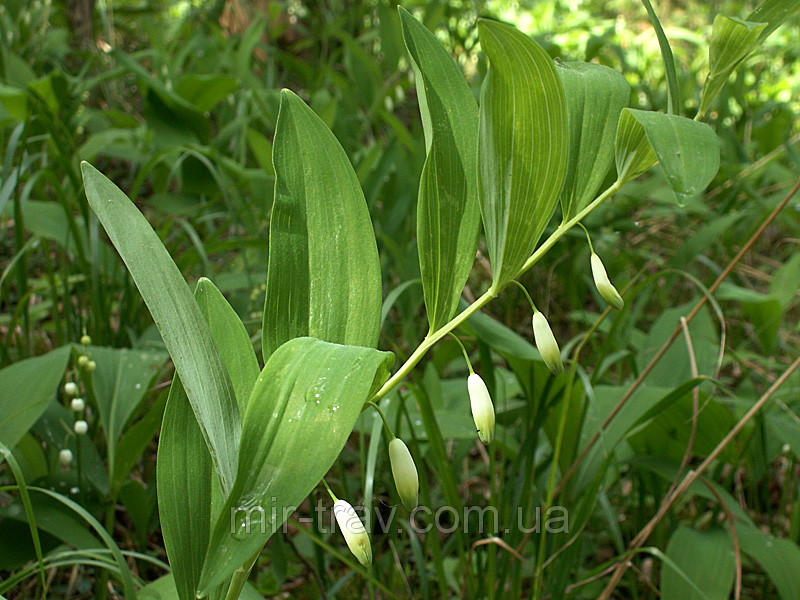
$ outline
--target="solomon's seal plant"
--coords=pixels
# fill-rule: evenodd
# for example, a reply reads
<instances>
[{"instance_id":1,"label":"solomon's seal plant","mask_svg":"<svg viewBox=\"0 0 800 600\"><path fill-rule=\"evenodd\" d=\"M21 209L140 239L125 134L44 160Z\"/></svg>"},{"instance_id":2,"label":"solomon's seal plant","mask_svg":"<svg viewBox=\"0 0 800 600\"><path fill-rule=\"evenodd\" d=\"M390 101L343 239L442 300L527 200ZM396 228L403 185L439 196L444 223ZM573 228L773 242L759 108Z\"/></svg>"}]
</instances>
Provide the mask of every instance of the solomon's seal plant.
<instances>
[{"instance_id":1,"label":"solomon's seal plant","mask_svg":"<svg viewBox=\"0 0 800 600\"><path fill-rule=\"evenodd\" d=\"M285 508L298 506L333 466L362 411L396 389L432 346L460 327L548 254L557 241L628 182L659 162L679 203L699 195L717 172L720 159L715 132L706 124L671 113L629 109L630 87L620 73L594 63L556 62L531 38L507 24L481 19L477 24L481 47L490 63L477 101L455 62L431 32L401 7L402 35L414 70L425 141L425 157L417 198L417 246L429 332L393 374L394 354L377 349L381 319L381 267L369 212L359 180L341 145L320 117L290 90L282 90L272 152L275 186L269 229L266 295L261 321L260 358L242 321L213 282L202 277L192 291L151 226L125 194L89 163L82 164L86 196L147 304L176 368L162 422L157 461L158 502L164 539L178 598L215 597L237 598L262 547L283 523ZM485 382L473 370L463 345L469 369L462 410L471 410L480 441L489 445L495 433L495 409ZM391 469L400 500L410 510L418 504L419 478L407 445L390 433ZM332 496L337 522L351 551L365 567L373 561L368 533L351 505ZM556 376L564 370L560 349L548 322L526 291L532 311L533 337L544 364ZM478 249L481 228L491 270L491 285L459 312L459 302ZM600 295L616 309L624 306L594 251L591 267ZM718 60L714 77L703 90L703 108L718 90L719 74L730 66ZM79 367L94 369L83 339ZM562 219L542 241L559 205ZM75 434L85 434L89 426L82 419L74 424ZM432 411L420 411L430 426Z\"/></svg>"}]
</instances>

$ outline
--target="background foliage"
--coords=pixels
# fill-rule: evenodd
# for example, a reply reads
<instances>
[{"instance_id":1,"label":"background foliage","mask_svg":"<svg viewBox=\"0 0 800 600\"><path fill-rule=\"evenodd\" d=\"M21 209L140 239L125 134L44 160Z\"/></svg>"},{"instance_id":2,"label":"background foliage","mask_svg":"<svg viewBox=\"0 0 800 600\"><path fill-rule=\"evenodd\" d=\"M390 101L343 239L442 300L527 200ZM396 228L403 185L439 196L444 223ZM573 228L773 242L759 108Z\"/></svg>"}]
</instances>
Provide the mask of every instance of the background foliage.
<instances>
[{"instance_id":1,"label":"background foliage","mask_svg":"<svg viewBox=\"0 0 800 600\"><path fill-rule=\"evenodd\" d=\"M135 200L189 282L211 278L242 319L259 355L273 184L272 143L282 87L296 91L333 131L356 170L377 236L384 298L379 346L405 359L427 332L416 241L416 197L426 152L415 83L395 6L381 2L63 2L11 0L0 6L0 390L0 440L13 456L0 473L4 484L16 481L12 464L29 485L63 494L75 507L42 492L0 491L0 591L13 599L41 594L36 554L46 554L48 587L55 598L127 593L124 586L155 580L167 571L155 497L155 443L172 371L150 313L83 196L80 160L89 160ZM628 184L585 222L618 288L629 287L626 310L605 319L582 349L574 414L568 415L559 465L564 472L676 325L790 189L800 173L800 30L796 14L732 77L706 117L720 138L721 169L704 196L677 207L660 168ZM603 585L593 580L653 516L693 440L693 462L707 454L798 354L800 202L796 197L765 231L689 327L695 364L681 338L648 376L617 425L608 429L558 500L574 512L581 534L544 570L546 591L594 599ZM565 381L550 378L530 345L529 309L522 293L513 286L460 332L496 401L498 422L497 451L477 446L466 402L466 372L456 342L441 341L402 390L385 398L383 408L410 443L421 473L423 505L497 506L500 521L543 504L559 411L551 411ZM619 588L624 597L726 598L740 569L745 598L796 598L800 577L800 418L800 377L795 373L707 474L711 487L699 485L660 523ZM320 531L320 524L293 522L288 534L272 537L251 578L259 594L298 597L497 597L493 582L507 584L513 597L531 594L539 557L550 556L570 538L502 537L524 560L475 532L416 537L405 522L399 533L368 522L378 560L369 574L344 555L339 538ZM632 87L630 107L665 111L667 87L655 33L640 2L561 1L402 3L452 51L476 99L488 64L478 49L476 15L495 16L531 34L553 58L599 62L623 74ZM523 278L569 353L606 308L591 284L588 248L582 233L575 230ZM715 13L745 17L753 7L736 1L672 1L656 7L675 54L682 115L694 117L707 70L707 45ZM329 477L353 498L384 511L396 503L379 421L365 412ZM63 382L76 381L86 393L89 436L75 436ZM487 249L483 243L463 296L471 300L489 288ZM61 469L58 451L69 448L81 467ZM123 551L132 567L129 582L112 553ZM427 424L419 396L430 400L437 428ZM32 541L30 509L35 517L41 548ZM93 372L77 364L84 353L97 365ZM701 548L706 561L686 559ZM295 517L314 516L306 505Z\"/></svg>"}]
</instances>

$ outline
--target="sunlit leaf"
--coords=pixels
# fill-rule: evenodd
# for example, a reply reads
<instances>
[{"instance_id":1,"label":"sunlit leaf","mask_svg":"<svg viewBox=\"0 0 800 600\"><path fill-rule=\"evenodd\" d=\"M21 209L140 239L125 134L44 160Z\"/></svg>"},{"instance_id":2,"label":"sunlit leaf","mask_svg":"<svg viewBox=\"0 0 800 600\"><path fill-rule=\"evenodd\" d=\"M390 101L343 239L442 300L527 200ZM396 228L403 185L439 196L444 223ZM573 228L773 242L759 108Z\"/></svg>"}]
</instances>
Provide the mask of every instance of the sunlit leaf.
<instances>
[{"instance_id":1,"label":"sunlit leaf","mask_svg":"<svg viewBox=\"0 0 800 600\"><path fill-rule=\"evenodd\" d=\"M387 377L393 358L392 354L367 348L337 345L310 338L297 338L281 346L270 358L257 381L244 416L241 452L242 459L234 488L217 518L206 559L200 586L201 592L220 583L263 545L327 472L341 450L367 399Z\"/></svg>"},{"instance_id":2,"label":"sunlit leaf","mask_svg":"<svg viewBox=\"0 0 800 600\"><path fill-rule=\"evenodd\" d=\"M758 45L761 32L766 28L766 23L756 23L737 19L718 14L714 20L709 49L709 73L705 82L701 97L700 114L705 113L713 100L734 70L743 62L754 48Z\"/></svg>"},{"instance_id":3,"label":"sunlit leaf","mask_svg":"<svg viewBox=\"0 0 800 600\"><path fill-rule=\"evenodd\" d=\"M630 86L621 74L607 67L592 63L574 62L565 63L557 61L556 66L563 85L569 117L569 157L564 185L560 198L563 220L567 221L578 213L592 201L614 161L614 139L621 112L628 104L630 97Z\"/></svg>"},{"instance_id":4,"label":"sunlit leaf","mask_svg":"<svg viewBox=\"0 0 800 600\"><path fill-rule=\"evenodd\" d=\"M88 163L82 162L82 169L87 199L126 265L153 317L183 384L225 490L230 489L235 476L240 434L240 421L233 388L208 327L182 275L146 219L118 187Z\"/></svg>"},{"instance_id":5,"label":"sunlit leaf","mask_svg":"<svg viewBox=\"0 0 800 600\"><path fill-rule=\"evenodd\" d=\"M493 288L498 290L515 277L532 252L553 213L566 173L569 139L566 102L561 82L552 60L535 41L509 25L483 19L478 22L482 50L488 55L491 66L485 78L481 95L479 145L479 190L482 216L493 274Z\"/></svg>"},{"instance_id":6,"label":"sunlit leaf","mask_svg":"<svg viewBox=\"0 0 800 600\"><path fill-rule=\"evenodd\" d=\"M375 238L363 193L349 160L336 138L322 121L298 96L283 89L273 148L273 161L276 177L274 202L270 224L269 253L266 298L263 320L262 348L265 362L283 342L302 336L312 336L329 342L376 347L380 322L381 292L380 269Z\"/></svg>"},{"instance_id":7,"label":"sunlit leaf","mask_svg":"<svg viewBox=\"0 0 800 600\"><path fill-rule=\"evenodd\" d=\"M436 37L406 11L400 8L404 39L413 64L426 144L427 155L420 182L417 215L417 242L427 313L431 330L439 328L452 317L475 258L480 212L477 194L477 163L478 107L461 71Z\"/></svg>"},{"instance_id":8,"label":"sunlit leaf","mask_svg":"<svg viewBox=\"0 0 800 600\"><path fill-rule=\"evenodd\" d=\"M715 131L706 124L683 117L656 112L625 108L621 115L615 143L616 160L618 179L623 182L634 178L659 161L679 204L683 204L699 195L715 176L719 168L719 147Z\"/></svg>"}]
</instances>

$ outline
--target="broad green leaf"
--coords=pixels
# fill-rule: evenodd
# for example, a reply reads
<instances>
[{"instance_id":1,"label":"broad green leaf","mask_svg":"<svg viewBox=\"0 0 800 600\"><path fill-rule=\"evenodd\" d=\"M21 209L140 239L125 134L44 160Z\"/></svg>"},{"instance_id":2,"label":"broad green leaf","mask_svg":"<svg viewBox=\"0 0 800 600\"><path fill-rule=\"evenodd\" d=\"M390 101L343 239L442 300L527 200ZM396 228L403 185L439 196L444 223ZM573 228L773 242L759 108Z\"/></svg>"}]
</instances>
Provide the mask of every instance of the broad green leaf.
<instances>
[{"instance_id":1,"label":"broad green leaf","mask_svg":"<svg viewBox=\"0 0 800 600\"><path fill-rule=\"evenodd\" d=\"M210 457L196 419L188 402L180 378L176 376L171 387L161 432L157 466L159 503L163 535L167 552L175 579L175 585L181 600L192 600L196 594L215 513L219 509L220 497L219 484L215 478ZM240 414L244 415L250 393L259 374L258 364L248 335L238 316L213 283L204 277L198 281L194 296L231 379L237 398Z\"/></svg>"},{"instance_id":2,"label":"broad green leaf","mask_svg":"<svg viewBox=\"0 0 800 600\"><path fill-rule=\"evenodd\" d=\"M719 337L709 310L703 308L689 324L688 328L696 361L697 375L715 378L716 366L719 354ZM645 338L638 343L635 349L637 371L642 372L680 322L681 317L687 315L694 305L694 301L664 311L653 323ZM691 359L685 343L673 343L650 372L646 380L647 385L669 387L674 386L676 381L682 382L693 378Z\"/></svg>"},{"instance_id":3,"label":"broad green leaf","mask_svg":"<svg viewBox=\"0 0 800 600\"><path fill-rule=\"evenodd\" d=\"M479 114L474 97L459 68L435 36L405 10L399 8L404 38L413 64L426 145L427 155L420 182L417 213L417 243L427 314L431 330L436 330L452 318L475 258L480 214L477 192L477 145Z\"/></svg>"},{"instance_id":4,"label":"broad green leaf","mask_svg":"<svg viewBox=\"0 0 800 600\"><path fill-rule=\"evenodd\" d=\"M182 381L224 489L230 490L235 476L240 435L240 420L233 388L208 327L183 277L161 242L145 218L119 188L88 163L82 162L82 170L87 198L126 265L153 317Z\"/></svg>"},{"instance_id":5,"label":"broad green leaf","mask_svg":"<svg viewBox=\"0 0 800 600\"><path fill-rule=\"evenodd\" d=\"M106 436L109 474L113 475L116 469L116 447L124 427L149 390L151 383L168 357L165 352L107 348L94 346L89 349L97 367L93 375L93 384L99 412Z\"/></svg>"},{"instance_id":6,"label":"broad green leaf","mask_svg":"<svg viewBox=\"0 0 800 600\"><path fill-rule=\"evenodd\" d=\"M143 417L127 429L116 445L116 457L113 471L110 478L110 487L115 490L120 489L134 466L150 443L161 425L168 395L166 390L159 395L157 400L149 407Z\"/></svg>"},{"instance_id":7,"label":"broad green leaf","mask_svg":"<svg viewBox=\"0 0 800 600\"><path fill-rule=\"evenodd\" d=\"M299 336L310 336L331 342L375 348L378 339L381 302L380 268L374 234L362 190L348 158L333 134L317 115L298 97L288 90L283 90L273 147L273 162L276 175L274 201L270 224L269 251L266 298L263 321L262 343L264 362L285 342Z\"/></svg>"},{"instance_id":8,"label":"broad green leaf","mask_svg":"<svg viewBox=\"0 0 800 600\"><path fill-rule=\"evenodd\" d=\"M70 346L64 346L43 355L18 361L0 371L0 442L13 449L21 438L45 411L52 400L64 375L70 353Z\"/></svg>"},{"instance_id":9,"label":"broad green leaf","mask_svg":"<svg viewBox=\"0 0 800 600\"><path fill-rule=\"evenodd\" d=\"M247 401L260 371L251 340L239 317L215 285L208 278L200 278L197 284L195 298L211 332L233 386L240 414L244 414Z\"/></svg>"},{"instance_id":10,"label":"broad green leaf","mask_svg":"<svg viewBox=\"0 0 800 600\"><path fill-rule=\"evenodd\" d=\"M661 597L665 600L725 600L729 598L733 587L735 563L732 540L729 533L720 527L702 531L686 527L681 527L673 532L666 549L666 556L670 558L673 564L667 562L664 566L661 578ZM682 571L686 578L679 575L676 571L676 567ZM703 595L697 592L702 589Z\"/></svg>"},{"instance_id":11,"label":"broad green leaf","mask_svg":"<svg viewBox=\"0 0 800 600\"><path fill-rule=\"evenodd\" d=\"M208 112L223 99L237 90L239 86L235 78L225 75L209 75L189 74L182 77L175 86L175 92L181 97L203 113Z\"/></svg>"},{"instance_id":12,"label":"broad green leaf","mask_svg":"<svg viewBox=\"0 0 800 600\"><path fill-rule=\"evenodd\" d=\"M173 574L169 573L156 580L151 582L139 591L138 596L140 600L180 600L175 585ZM252 584L247 582L238 600L264 600L264 598Z\"/></svg>"},{"instance_id":13,"label":"broad green leaf","mask_svg":"<svg viewBox=\"0 0 800 600\"><path fill-rule=\"evenodd\" d=\"M714 20L709 48L709 72L702 91L699 113L704 114L731 74L747 57L759 43L760 35L766 28L766 23L758 23L736 19L718 13Z\"/></svg>"},{"instance_id":14,"label":"broad green leaf","mask_svg":"<svg viewBox=\"0 0 800 600\"><path fill-rule=\"evenodd\" d=\"M762 567L775 586L780 600L797 600L800 583L800 549L795 541L787 539L781 539L765 533L753 526L744 526L738 525L737 530L741 551Z\"/></svg>"},{"instance_id":15,"label":"broad green leaf","mask_svg":"<svg viewBox=\"0 0 800 600\"><path fill-rule=\"evenodd\" d=\"M560 198L563 220L567 221L576 215L593 200L614 161L614 139L621 112L628 104L630 97L630 86L622 75L613 69L593 63L573 62L567 63L556 61L556 66L564 89L569 119L569 156L564 184Z\"/></svg>"},{"instance_id":16,"label":"broad green leaf","mask_svg":"<svg viewBox=\"0 0 800 600\"><path fill-rule=\"evenodd\" d=\"M708 125L679 116L627 108L622 111L615 143L618 180L624 182L634 178L645 171L657 161L661 164L662 168L679 204L683 204L699 195L715 176L719 168L719 149L716 134Z\"/></svg>"},{"instance_id":17,"label":"broad green leaf","mask_svg":"<svg viewBox=\"0 0 800 600\"><path fill-rule=\"evenodd\" d=\"M273 353L258 379L249 401L243 424L240 467L234 487L218 517L211 539L200 586L201 593L221 583L260 548L320 481L339 454L367 399L387 377L393 358L392 354L368 348L337 345L310 338L297 338L286 343Z\"/></svg>"},{"instance_id":18,"label":"broad green leaf","mask_svg":"<svg viewBox=\"0 0 800 600\"><path fill-rule=\"evenodd\" d=\"M482 49L488 55L491 65L484 81L481 96L478 160L479 166L479 190L482 216L493 274L493 289L498 290L517 276L520 269L531 254L554 211L566 172L569 139L566 102L561 82L552 60L534 40L510 26L481 18L478 25Z\"/></svg>"},{"instance_id":19,"label":"broad green leaf","mask_svg":"<svg viewBox=\"0 0 800 600\"><path fill-rule=\"evenodd\" d=\"M750 22L760 22L767 23L767 27L761 31L759 38L759 43L765 39L790 16L800 8L800 4L795 0L765 0L748 15L746 20Z\"/></svg>"},{"instance_id":20,"label":"broad green leaf","mask_svg":"<svg viewBox=\"0 0 800 600\"><path fill-rule=\"evenodd\" d=\"M698 115L704 115L732 72L742 64L753 51L793 13L800 8L800 4L795 0L766 0L759 5L743 20L718 14L714 21L709 49L709 74L704 85Z\"/></svg>"},{"instance_id":21,"label":"broad green leaf","mask_svg":"<svg viewBox=\"0 0 800 600\"><path fill-rule=\"evenodd\" d=\"M214 476L213 465L197 421L181 384L180 378L176 375L171 387L159 438L157 462L157 487L160 521L166 551L175 580L178 596L182 600L194 600L207 549L212 521L212 481Z\"/></svg>"}]
</instances>

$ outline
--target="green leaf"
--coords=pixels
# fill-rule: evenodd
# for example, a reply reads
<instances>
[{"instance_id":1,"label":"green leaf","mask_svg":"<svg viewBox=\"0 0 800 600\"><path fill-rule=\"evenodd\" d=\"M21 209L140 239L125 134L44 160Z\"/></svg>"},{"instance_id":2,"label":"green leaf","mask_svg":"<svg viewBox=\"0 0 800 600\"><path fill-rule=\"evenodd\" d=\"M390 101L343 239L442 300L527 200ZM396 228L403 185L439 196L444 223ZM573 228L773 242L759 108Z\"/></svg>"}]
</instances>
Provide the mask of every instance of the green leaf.
<instances>
[{"instance_id":1,"label":"green leaf","mask_svg":"<svg viewBox=\"0 0 800 600\"><path fill-rule=\"evenodd\" d=\"M614 161L614 139L621 112L628 104L630 97L630 86L622 75L613 69L593 63L573 62L567 63L556 61L556 66L564 89L569 117L569 155L564 186L560 198L563 220L567 221L576 215L593 200Z\"/></svg>"},{"instance_id":2,"label":"green leaf","mask_svg":"<svg viewBox=\"0 0 800 600\"><path fill-rule=\"evenodd\" d=\"M330 468L343 446L368 398L386 380L394 355L368 348L337 345L310 338L297 338L286 343L273 353L258 379L249 401L243 424L240 466L235 485L217 519L206 559L200 586L200 594L222 582L259 549L303 500Z\"/></svg>"},{"instance_id":3,"label":"green leaf","mask_svg":"<svg viewBox=\"0 0 800 600\"><path fill-rule=\"evenodd\" d=\"M198 280L195 297L201 312L209 326L211 333L232 383L240 414L244 414L247 402L260 370L257 358L253 349L253 345L241 320L216 286L208 279L204 277Z\"/></svg>"},{"instance_id":4,"label":"green leaf","mask_svg":"<svg viewBox=\"0 0 800 600\"><path fill-rule=\"evenodd\" d=\"M263 355L265 362L285 341L302 336L312 336L330 342L375 348L378 339L381 303L380 267L375 239L365 200L356 175L344 151L332 133L317 115L299 98L288 90L283 90L274 141L273 160L276 175L274 204L270 223L269 260L262 340Z\"/></svg>"},{"instance_id":5,"label":"green leaf","mask_svg":"<svg viewBox=\"0 0 800 600\"><path fill-rule=\"evenodd\" d=\"M742 64L753 51L793 13L800 8L800 4L795 0L765 0L750 13L746 19L742 20L720 14L715 17L709 49L709 74L704 85L698 115L704 115L732 72Z\"/></svg>"},{"instance_id":6,"label":"green leaf","mask_svg":"<svg viewBox=\"0 0 800 600\"><path fill-rule=\"evenodd\" d=\"M203 113L208 112L223 99L237 90L239 86L235 78L225 75L209 75L189 74L182 77L175 86L175 92L181 97Z\"/></svg>"},{"instance_id":7,"label":"green leaf","mask_svg":"<svg viewBox=\"0 0 800 600\"><path fill-rule=\"evenodd\" d=\"M195 598L206 554L214 516L221 502L219 484L214 475L211 459L180 379L176 376L171 387L161 432L157 465L159 508L165 545L175 579L175 586L181 600L191 600ZM248 399L259 373L258 363L244 325L221 293L209 279L201 278L198 282L194 296L232 381L241 415L245 414Z\"/></svg>"},{"instance_id":8,"label":"green leaf","mask_svg":"<svg viewBox=\"0 0 800 600\"><path fill-rule=\"evenodd\" d=\"M132 469L149 444L161 425L168 395L165 390L147 410L143 417L130 427L122 436L116 446L116 457L110 483L112 489L120 489Z\"/></svg>"},{"instance_id":9,"label":"green leaf","mask_svg":"<svg viewBox=\"0 0 800 600\"><path fill-rule=\"evenodd\" d=\"M709 72L702 91L699 113L704 114L731 74L747 57L759 43L761 34L766 27L766 23L757 23L738 19L719 14L714 19L709 49Z\"/></svg>"},{"instance_id":10,"label":"green leaf","mask_svg":"<svg viewBox=\"0 0 800 600\"><path fill-rule=\"evenodd\" d=\"M207 325L182 275L148 222L123 192L92 166L83 161L82 168L87 199L126 265L152 315L181 379L225 490L230 490L235 476L240 435L240 421L233 387Z\"/></svg>"},{"instance_id":11,"label":"green leaf","mask_svg":"<svg viewBox=\"0 0 800 600\"><path fill-rule=\"evenodd\" d=\"M666 556L670 558L672 563L667 562L663 568L661 580L661 591L663 600L725 600L729 598L733 587L735 566L732 541L728 532L720 528L714 528L704 531L699 531L686 527L681 527L673 532L666 549ZM690 581L678 574L677 567ZM702 590L703 596L697 591Z\"/></svg>"},{"instance_id":12,"label":"green leaf","mask_svg":"<svg viewBox=\"0 0 800 600\"><path fill-rule=\"evenodd\" d=\"M719 150L717 137L713 129L705 124L681 116L625 108L621 115L615 143L617 172L619 181L624 182L634 178L645 171L657 161L661 164L662 168L679 204L683 204L699 195L715 176L719 168Z\"/></svg>"},{"instance_id":13,"label":"green leaf","mask_svg":"<svg viewBox=\"0 0 800 600\"><path fill-rule=\"evenodd\" d=\"M790 16L800 8L800 4L795 0L765 0L748 15L746 20L750 22L760 22L767 23L767 27L759 34L759 43L765 39Z\"/></svg>"},{"instance_id":14,"label":"green leaf","mask_svg":"<svg viewBox=\"0 0 800 600\"><path fill-rule=\"evenodd\" d=\"M742 553L748 556L762 567L774 584L780 600L797 600L800 583L800 550L794 541L786 539L780 539L765 533L753 526L737 526L737 532Z\"/></svg>"},{"instance_id":15,"label":"green leaf","mask_svg":"<svg viewBox=\"0 0 800 600\"><path fill-rule=\"evenodd\" d=\"M165 352L107 348L94 346L90 348L91 355L97 366L92 378L100 416L106 435L109 474L113 475L116 469L116 455L117 443L127 422L134 410L138 407L167 358Z\"/></svg>"},{"instance_id":16,"label":"green leaf","mask_svg":"<svg viewBox=\"0 0 800 600\"><path fill-rule=\"evenodd\" d=\"M181 384L180 378L176 375L170 390L159 439L157 462L157 488L160 522L166 551L174 577L178 595L181 600L194 600L208 545L212 520L212 491L213 465L197 421Z\"/></svg>"},{"instance_id":17,"label":"green leaf","mask_svg":"<svg viewBox=\"0 0 800 600\"><path fill-rule=\"evenodd\" d=\"M18 361L0 371L0 442L13 449L20 439L45 411L56 393L58 386L64 375L70 352L69 346L64 346L43 355ZM24 394L20 395L20 390L25 390Z\"/></svg>"},{"instance_id":18,"label":"green leaf","mask_svg":"<svg viewBox=\"0 0 800 600\"><path fill-rule=\"evenodd\" d=\"M169 573L150 583L140 590L138 595L141 600L178 600L180 597L177 592L174 580L173 574ZM264 598L252 584L247 582L238 600L264 600Z\"/></svg>"},{"instance_id":19,"label":"green leaf","mask_svg":"<svg viewBox=\"0 0 800 600\"><path fill-rule=\"evenodd\" d=\"M479 190L482 216L493 274L493 289L498 290L515 277L532 252L553 213L566 173L569 140L566 103L561 82L552 60L534 40L508 25L482 19L478 23L481 44L491 63L482 88L481 97L478 159L479 165Z\"/></svg>"},{"instance_id":20,"label":"green leaf","mask_svg":"<svg viewBox=\"0 0 800 600\"><path fill-rule=\"evenodd\" d=\"M678 93L678 86L677 77L672 50L656 13L649 0L642 0L657 37L664 67L667 86L668 107L667 112L670 114L677 114L680 110L680 103Z\"/></svg>"},{"instance_id":21,"label":"green leaf","mask_svg":"<svg viewBox=\"0 0 800 600\"><path fill-rule=\"evenodd\" d=\"M479 117L475 99L459 68L435 36L401 7L400 13L405 43L412 60L426 144L427 154L420 181L417 215L417 243L427 314L431 330L436 330L452 318L475 258L480 214L477 192L477 144Z\"/></svg>"}]
</instances>

